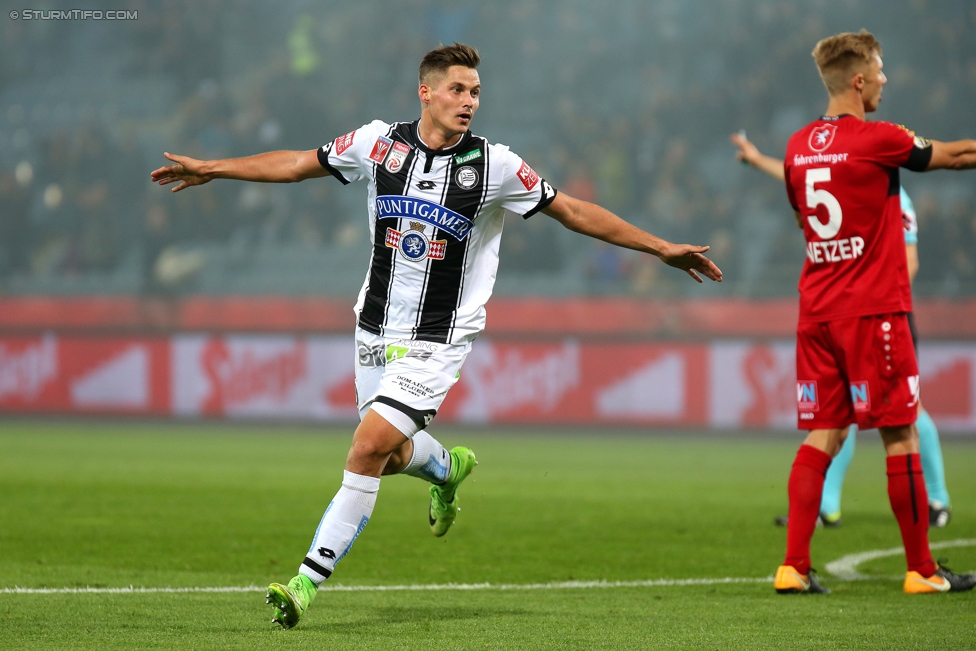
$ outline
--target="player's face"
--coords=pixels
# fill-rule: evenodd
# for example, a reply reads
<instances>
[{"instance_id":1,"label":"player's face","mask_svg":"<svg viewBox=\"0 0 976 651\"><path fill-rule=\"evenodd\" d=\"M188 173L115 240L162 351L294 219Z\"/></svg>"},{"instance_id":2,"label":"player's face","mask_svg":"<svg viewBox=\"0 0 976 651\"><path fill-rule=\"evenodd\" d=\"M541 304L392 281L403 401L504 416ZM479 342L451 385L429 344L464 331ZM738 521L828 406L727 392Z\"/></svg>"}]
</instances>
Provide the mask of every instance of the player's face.
<instances>
[{"instance_id":1,"label":"player's face","mask_svg":"<svg viewBox=\"0 0 976 651\"><path fill-rule=\"evenodd\" d=\"M865 112L871 112L876 111L881 101L883 88L888 81L882 70L883 63L879 55L875 55L863 73L863 86L861 90L862 101L864 106Z\"/></svg>"},{"instance_id":2,"label":"player's face","mask_svg":"<svg viewBox=\"0 0 976 651\"><path fill-rule=\"evenodd\" d=\"M479 106L481 85L477 70L462 66L451 66L444 74L431 80L430 84L423 84L420 88L420 95L428 110L434 126L447 133L456 134L466 132Z\"/></svg>"}]
</instances>

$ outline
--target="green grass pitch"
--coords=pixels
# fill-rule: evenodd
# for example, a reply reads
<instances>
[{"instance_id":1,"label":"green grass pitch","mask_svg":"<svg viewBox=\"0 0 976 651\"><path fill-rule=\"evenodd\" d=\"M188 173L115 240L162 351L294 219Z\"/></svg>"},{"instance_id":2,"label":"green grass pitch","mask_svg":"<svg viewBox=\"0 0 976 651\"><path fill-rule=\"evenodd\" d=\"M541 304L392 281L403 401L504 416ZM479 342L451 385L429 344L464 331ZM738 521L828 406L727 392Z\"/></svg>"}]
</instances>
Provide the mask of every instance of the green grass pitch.
<instances>
[{"instance_id":1,"label":"green grass pitch","mask_svg":"<svg viewBox=\"0 0 976 651\"><path fill-rule=\"evenodd\" d=\"M974 593L909 597L901 592L902 555L877 558L858 567L869 579L843 582L824 573L825 564L849 554L897 547L901 541L887 502L882 449L874 432L861 433L845 493L843 528L817 531L813 544L814 563L833 595L778 596L767 579L782 560L785 535L771 520L786 509L786 478L800 435L744 436L696 433L472 431L442 427L433 431L446 445L469 444L481 462L460 491L462 511L452 531L440 540L430 534L426 520L426 485L411 477L384 477L374 517L326 586L424 586L449 584L492 584L481 589L322 591L297 629L276 631L263 592L39 593L38 588L180 588L265 586L294 576L324 508L338 487L351 430L312 428L0 420L0 589L31 588L29 593L0 590L0 649L940 649L976 648L976 597ZM943 446L955 513L948 528L930 532L933 542L976 538L976 440L948 439ZM527 584L672 579L720 579L726 576L753 582L523 589ZM937 550L957 572L976 569L976 545Z\"/></svg>"}]
</instances>

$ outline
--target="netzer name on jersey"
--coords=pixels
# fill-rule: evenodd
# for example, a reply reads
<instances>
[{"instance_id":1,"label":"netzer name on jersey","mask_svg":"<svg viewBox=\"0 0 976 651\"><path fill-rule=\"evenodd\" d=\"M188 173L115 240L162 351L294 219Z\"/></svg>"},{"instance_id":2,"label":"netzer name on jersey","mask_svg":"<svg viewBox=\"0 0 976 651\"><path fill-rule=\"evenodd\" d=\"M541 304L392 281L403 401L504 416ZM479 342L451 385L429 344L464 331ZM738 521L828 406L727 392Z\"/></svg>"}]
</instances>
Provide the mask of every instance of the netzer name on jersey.
<instances>
[{"instance_id":1,"label":"netzer name on jersey","mask_svg":"<svg viewBox=\"0 0 976 651\"><path fill-rule=\"evenodd\" d=\"M807 242L807 257L813 263L832 263L859 258L863 253L865 242L863 238L856 236L855 237L822 241Z\"/></svg>"},{"instance_id":2,"label":"netzer name on jersey","mask_svg":"<svg viewBox=\"0 0 976 651\"><path fill-rule=\"evenodd\" d=\"M459 241L465 239L474 226L473 221L462 215L436 203L424 199L399 195L381 195L376 198L376 215L378 219L399 218L409 218L418 220L434 226L452 235Z\"/></svg>"}]
</instances>

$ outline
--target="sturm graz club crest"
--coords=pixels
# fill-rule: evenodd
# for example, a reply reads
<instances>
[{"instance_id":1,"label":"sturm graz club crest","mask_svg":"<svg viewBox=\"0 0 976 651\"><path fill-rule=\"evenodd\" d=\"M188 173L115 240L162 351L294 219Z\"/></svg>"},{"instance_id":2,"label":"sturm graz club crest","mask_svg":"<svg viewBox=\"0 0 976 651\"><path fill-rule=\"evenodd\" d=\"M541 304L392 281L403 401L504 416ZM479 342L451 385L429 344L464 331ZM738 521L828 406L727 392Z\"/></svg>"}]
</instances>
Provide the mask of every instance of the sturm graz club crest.
<instances>
[{"instance_id":1,"label":"sturm graz club crest","mask_svg":"<svg viewBox=\"0 0 976 651\"><path fill-rule=\"evenodd\" d=\"M386 237L386 246L397 249L403 257L411 261L419 262L428 258L435 259L443 259L446 249L447 240L437 240L431 241L424 232L424 223L411 221L409 230L400 232L388 227Z\"/></svg>"},{"instance_id":2,"label":"sturm graz club crest","mask_svg":"<svg viewBox=\"0 0 976 651\"><path fill-rule=\"evenodd\" d=\"M467 189L472 189L478 182L480 177L476 169L470 166L465 166L458 169L455 175L455 181L460 188Z\"/></svg>"}]
</instances>

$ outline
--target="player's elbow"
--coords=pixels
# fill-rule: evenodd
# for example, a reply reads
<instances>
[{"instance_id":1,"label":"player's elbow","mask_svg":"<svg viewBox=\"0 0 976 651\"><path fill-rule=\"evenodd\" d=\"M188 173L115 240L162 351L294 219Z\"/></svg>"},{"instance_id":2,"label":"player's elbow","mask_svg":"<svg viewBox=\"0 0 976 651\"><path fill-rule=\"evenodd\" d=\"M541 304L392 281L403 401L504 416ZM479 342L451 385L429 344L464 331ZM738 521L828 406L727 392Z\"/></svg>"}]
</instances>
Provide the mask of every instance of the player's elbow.
<instances>
[{"instance_id":1,"label":"player's elbow","mask_svg":"<svg viewBox=\"0 0 976 651\"><path fill-rule=\"evenodd\" d=\"M282 182L289 183L294 183L303 181L314 176L314 170L317 168L321 169L317 162L317 158L310 161L309 159L308 152L293 152L293 156L283 175Z\"/></svg>"},{"instance_id":2,"label":"player's elbow","mask_svg":"<svg viewBox=\"0 0 976 651\"><path fill-rule=\"evenodd\" d=\"M560 220L563 226L574 233L584 233L583 225L579 215L575 214L566 219Z\"/></svg>"},{"instance_id":3,"label":"player's elbow","mask_svg":"<svg viewBox=\"0 0 976 651\"><path fill-rule=\"evenodd\" d=\"M585 234L585 219L584 212L585 202L574 199L570 203L566 211L565 218L561 220L562 224L571 231L577 233Z\"/></svg>"},{"instance_id":4,"label":"player's elbow","mask_svg":"<svg viewBox=\"0 0 976 651\"><path fill-rule=\"evenodd\" d=\"M296 163L289 167L280 182L289 183L294 183L302 181L306 178L304 171L300 165Z\"/></svg>"}]
</instances>

